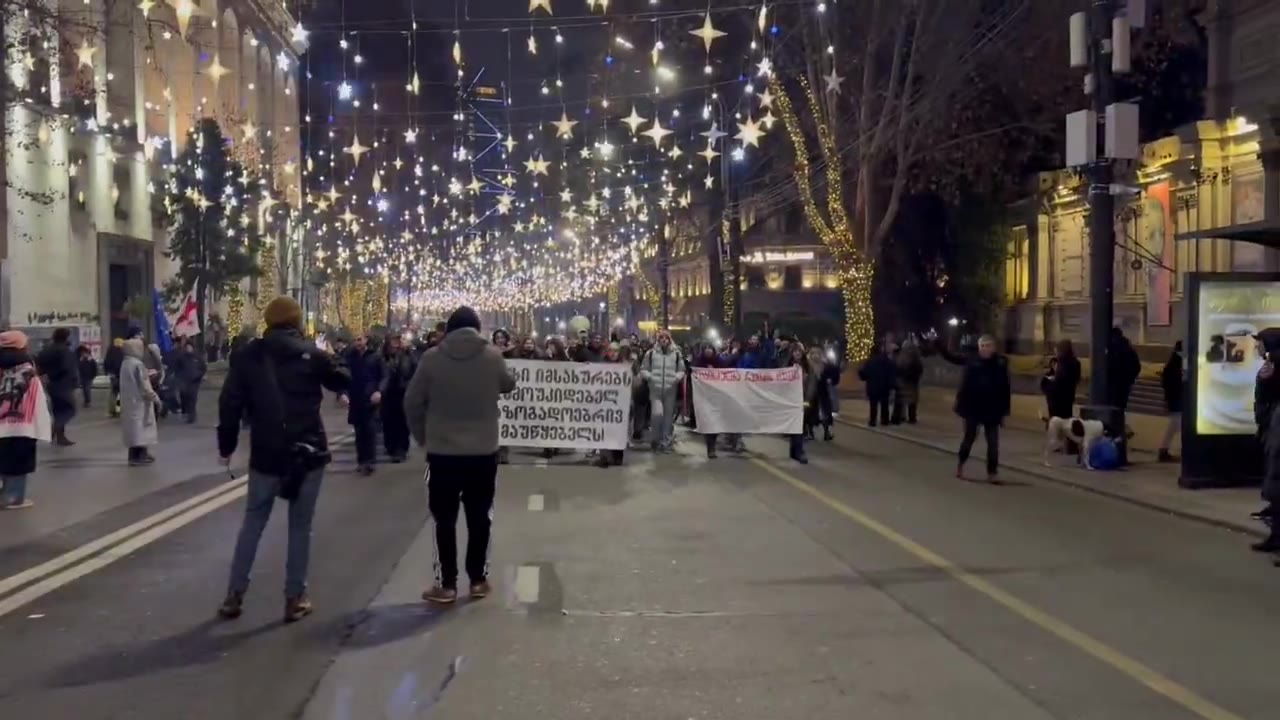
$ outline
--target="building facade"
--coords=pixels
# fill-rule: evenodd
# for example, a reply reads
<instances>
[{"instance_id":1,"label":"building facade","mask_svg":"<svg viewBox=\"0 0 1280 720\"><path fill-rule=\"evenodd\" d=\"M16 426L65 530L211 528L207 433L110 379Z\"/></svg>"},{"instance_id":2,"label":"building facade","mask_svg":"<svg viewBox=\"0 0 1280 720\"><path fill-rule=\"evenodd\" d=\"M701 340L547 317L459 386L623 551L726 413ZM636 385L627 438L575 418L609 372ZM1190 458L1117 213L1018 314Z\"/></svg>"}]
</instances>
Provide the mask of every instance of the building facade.
<instances>
[{"instance_id":1,"label":"building facade","mask_svg":"<svg viewBox=\"0 0 1280 720\"><path fill-rule=\"evenodd\" d=\"M182 151L188 131L203 117L215 118L233 143L232 156L251 167L261 166L278 198L298 204L298 172L290 173L299 160L298 106L295 76L300 48L290 36L296 22L279 0L39 0L45 14L5 18L6 51L3 228L0 239L0 321L42 335L57 326L71 326L90 344L119 335L132 320L126 306L138 296L147 296L175 271L165 254L169 234L153 219L151 194L165 178L165 163Z\"/></svg>"},{"instance_id":2,"label":"building facade","mask_svg":"<svg viewBox=\"0 0 1280 720\"><path fill-rule=\"evenodd\" d=\"M1116 200L1115 321L1149 360L1162 359L1171 344L1184 337L1187 324L1183 297L1188 272L1280 271L1280 89L1280 56L1273 39L1280 30L1280 4L1263 0L1216 0L1208 12L1209 76L1206 101L1210 118L1179 129L1176 134L1146 144L1138 162L1118 164L1118 181L1128 192ZM1079 175L1067 170L1039 174L1035 194L1018 206L1009 241L1005 278L1007 305L1003 332L1014 350L1038 354L1060 339L1071 339L1081 352L1089 347L1089 301L1098 289L1089 287L1087 185Z\"/></svg>"},{"instance_id":3,"label":"building facade","mask_svg":"<svg viewBox=\"0 0 1280 720\"><path fill-rule=\"evenodd\" d=\"M767 212L747 201L740 216L742 246L738 254L740 315L743 332L754 332L766 322L805 337L838 337L843 325L843 312L837 279L827 250L806 225L802 210L793 204ZM670 260L670 322L673 327L705 329L724 325L716 316L721 305L711 300L719 285L713 281L713 272L731 262L730 255L720 247L718 236L698 217L668 222L666 229ZM631 285L634 315L644 321L660 317L661 253L657 241L645 244L641 252L641 272Z\"/></svg>"}]
</instances>

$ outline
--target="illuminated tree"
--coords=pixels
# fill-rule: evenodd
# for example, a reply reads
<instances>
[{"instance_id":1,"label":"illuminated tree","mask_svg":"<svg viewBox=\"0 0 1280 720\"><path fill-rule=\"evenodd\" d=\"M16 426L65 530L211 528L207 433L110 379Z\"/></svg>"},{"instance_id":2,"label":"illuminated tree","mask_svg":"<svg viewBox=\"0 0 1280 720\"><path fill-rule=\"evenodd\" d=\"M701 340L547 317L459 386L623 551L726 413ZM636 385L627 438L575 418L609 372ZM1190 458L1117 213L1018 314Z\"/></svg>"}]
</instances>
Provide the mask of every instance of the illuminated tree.
<instances>
[{"instance_id":1,"label":"illuminated tree","mask_svg":"<svg viewBox=\"0 0 1280 720\"><path fill-rule=\"evenodd\" d=\"M261 213L271 209L260 180L253 177L229 157L228 143L216 121L206 118L199 121L189 134L183 151L170 166L170 175L161 192L155 194L155 210L170 232L167 256L180 262L177 276L185 288L195 288L198 322L204 326L207 297L220 298L236 287L241 280L260 273L253 257L260 247Z\"/></svg>"}]
</instances>

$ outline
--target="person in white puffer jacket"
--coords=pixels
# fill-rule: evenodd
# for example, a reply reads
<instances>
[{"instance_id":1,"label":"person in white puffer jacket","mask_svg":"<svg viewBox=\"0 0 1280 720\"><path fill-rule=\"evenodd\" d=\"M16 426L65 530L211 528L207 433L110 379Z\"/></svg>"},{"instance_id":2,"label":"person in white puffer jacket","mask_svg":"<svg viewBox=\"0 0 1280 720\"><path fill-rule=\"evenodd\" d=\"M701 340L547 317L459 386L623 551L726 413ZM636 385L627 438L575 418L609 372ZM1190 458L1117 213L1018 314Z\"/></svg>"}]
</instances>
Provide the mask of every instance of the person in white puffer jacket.
<instances>
[{"instance_id":1,"label":"person in white puffer jacket","mask_svg":"<svg viewBox=\"0 0 1280 720\"><path fill-rule=\"evenodd\" d=\"M674 346L669 331L663 330L658 333L656 346L646 353L640 365L641 376L649 386L652 418L650 445L655 452L671 452L674 444L674 421L678 391L687 372L687 365L679 350Z\"/></svg>"}]
</instances>

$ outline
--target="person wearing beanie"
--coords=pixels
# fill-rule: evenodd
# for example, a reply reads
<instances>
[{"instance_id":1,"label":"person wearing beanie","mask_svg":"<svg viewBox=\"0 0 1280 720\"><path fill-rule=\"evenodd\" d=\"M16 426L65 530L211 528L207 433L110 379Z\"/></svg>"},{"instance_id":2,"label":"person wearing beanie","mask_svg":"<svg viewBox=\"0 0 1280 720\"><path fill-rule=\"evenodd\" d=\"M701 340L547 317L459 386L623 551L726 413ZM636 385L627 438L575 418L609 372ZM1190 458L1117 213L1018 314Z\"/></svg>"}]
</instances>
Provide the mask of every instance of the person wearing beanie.
<instances>
[{"instance_id":1,"label":"person wearing beanie","mask_svg":"<svg viewBox=\"0 0 1280 720\"><path fill-rule=\"evenodd\" d=\"M306 592L312 524L324 469L331 459L321 411L325 389L342 394L349 389L350 376L341 363L302 336L301 312L291 298L276 298L263 313L268 325L263 338L248 341L230 367L219 398L218 451L221 463L228 466L239 442L241 421L247 412L250 418L248 476L245 512L233 554L227 594L217 613L226 620L240 617L258 545L277 496L289 502L284 621L298 621L313 610Z\"/></svg>"},{"instance_id":2,"label":"person wearing beanie","mask_svg":"<svg viewBox=\"0 0 1280 720\"><path fill-rule=\"evenodd\" d=\"M49 442L52 438L52 422L43 386L28 350L28 337L20 331L11 330L0 333L0 510L14 510L30 508L35 504L26 497L28 478L37 469L37 441Z\"/></svg>"},{"instance_id":3,"label":"person wearing beanie","mask_svg":"<svg viewBox=\"0 0 1280 720\"><path fill-rule=\"evenodd\" d=\"M405 396L405 410L413 437L426 451L429 470L428 501L436 538L435 585L422 595L426 601L444 604L456 602L458 577L456 527L460 506L465 514L468 534L465 567L470 583L470 597L479 599L489 594L488 571L488 549L498 461L499 435L498 397L514 390L517 382L508 371L502 353L480 334L480 319L474 310L462 306L449 317L441 344L424 354Z\"/></svg>"},{"instance_id":4,"label":"person wearing beanie","mask_svg":"<svg viewBox=\"0 0 1280 720\"><path fill-rule=\"evenodd\" d=\"M158 395L153 386L152 372L144 362L148 351L141 338L131 338L122 344L123 356L120 381L121 427L124 443L128 450L128 462L130 466L143 466L153 464L155 460L147 448L158 443L157 410Z\"/></svg>"}]
</instances>

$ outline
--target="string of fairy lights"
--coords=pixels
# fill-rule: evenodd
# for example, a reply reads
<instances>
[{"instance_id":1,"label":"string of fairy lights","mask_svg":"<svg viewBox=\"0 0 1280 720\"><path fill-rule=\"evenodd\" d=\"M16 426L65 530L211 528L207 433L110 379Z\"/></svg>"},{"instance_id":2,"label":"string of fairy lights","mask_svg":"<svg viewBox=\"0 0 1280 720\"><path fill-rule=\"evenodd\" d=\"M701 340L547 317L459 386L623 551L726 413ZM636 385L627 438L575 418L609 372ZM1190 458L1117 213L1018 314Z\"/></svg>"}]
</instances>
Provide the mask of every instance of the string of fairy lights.
<instances>
[{"instance_id":1,"label":"string of fairy lights","mask_svg":"<svg viewBox=\"0 0 1280 720\"><path fill-rule=\"evenodd\" d=\"M432 311L467 304L486 310L526 310L602 295L639 271L640 260L652 255L664 222L694 203L694 193L722 192L723 162L742 162L775 125L772 50L779 34L774 4L708 5L703 11L653 9L642 16L609 15L609 0L534 0L521 24L456 25L448 51L461 89L473 72L467 48L499 38L508 45L510 83L534 86L545 120L511 121L511 88L504 86L499 111L485 118L493 133L469 133L469 111L462 92L450 126L426 126L439 111L383 112L389 89L403 93L399 105L414 108L425 90L413 47L419 34L445 31L425 28L412 16L400 27L350 29L344 24L301 32L310 43L337 42L342 62L336 83L329 83L331 107L356 119L349 128L329 127L326 140L306 158L304 207L317 242L312 254L317 267L330 275L361 274L392 278L400 304ZM401 33L412 49L402 88L360 81L361 45L374 33ZM585 97L566 94L560 55L580 45L600 49L601 78ZM552 56L555 64L545 77L514 77L524 55L530 65ZM738 31L751 34L733 46L750 47L750 57L719 57ZM825 13L826 3L781 3ZM440 147L450 148L447 161L431 154ZM640 66L648 69L644 83L634 80ZM556 16L563 9L582 14Z\"/></svg>"}]
</instances>

